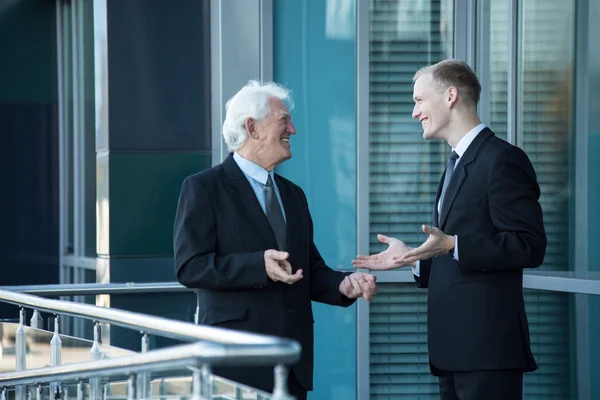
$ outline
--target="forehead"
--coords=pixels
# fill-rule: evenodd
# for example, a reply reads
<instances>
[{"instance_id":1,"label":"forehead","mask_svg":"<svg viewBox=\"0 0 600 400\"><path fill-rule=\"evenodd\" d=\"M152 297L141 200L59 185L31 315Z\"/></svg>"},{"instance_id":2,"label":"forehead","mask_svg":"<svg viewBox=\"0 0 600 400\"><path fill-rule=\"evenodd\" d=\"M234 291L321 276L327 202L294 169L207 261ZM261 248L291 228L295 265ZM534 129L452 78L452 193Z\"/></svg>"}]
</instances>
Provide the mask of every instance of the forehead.
<instances>
[{"instance_id":1,"label":"forehead","mask_svg":"<svg viewBox=\"0 0 600 400\"><path fill-rule=\"evenodd\" d=\"M413 89L413 93L415 97L424 95L428 93L432 90L433 84L433 78L431 74L424 74L419 76L415 82Z\"/></svg>"},{"instance_id":2,"label":"forehead","mask_svg":"<svg viewBox=\"0 0 600 400\"><path fill-rule=\"evenodd\" d=\"M270 98L269 103L271 111L270 115L276 117L285 116L289 116L290 114L288 108L281 99L277 98Z\"/></svg>"}]
</instances>

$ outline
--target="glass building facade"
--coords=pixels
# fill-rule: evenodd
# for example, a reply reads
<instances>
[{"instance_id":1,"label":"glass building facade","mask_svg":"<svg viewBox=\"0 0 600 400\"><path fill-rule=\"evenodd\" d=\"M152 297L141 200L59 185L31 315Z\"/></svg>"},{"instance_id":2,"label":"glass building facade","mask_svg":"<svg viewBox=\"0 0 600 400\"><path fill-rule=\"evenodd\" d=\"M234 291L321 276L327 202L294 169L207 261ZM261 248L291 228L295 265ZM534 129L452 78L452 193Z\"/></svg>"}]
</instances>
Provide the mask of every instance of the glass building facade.
<instances>
[{"instance_id":1,"label":"glass building facade","mask_svg":"<svg viewBox=\"0 0 600 400\"><path fill-rule=\"evenodd\" d=\"M415 246L424 241L419 226L428 220L448 149L445 143L423 141L419 124L412 119L412 74L421 67L451 57L467 61L476 70L483 87L479 116L497 135L524 149L536 168L549 247L543 265L523 277L533 351L540 369L525 376L525 399L600 399L600 252L596 224L600 223L600 49L593 40L600 36L600 2L592 0L314 0L94 0L14 0L0 4L0 42L5 50L0 68L0 118L6 137L3 192L5 284L174 281L171 232L177 198L183 177L221 162L227 153L220 135L225 101L250 79L273 80L288 86L294 94L293 119L298 132L292 142L294 157L277 168L278 172L300 185L307 195L315 227L315 241L327 263L334 269L351 270L354 255L381 251L376 233L396 236ZM370 305L361 300L347 310L315 304L315 389L310 399L439 399L437 380L429 373L426 332L427 292L416 288L410 270L378 273L379 293ZM192 295L78 298L84 301L191 321L196 301ZM116 330L109 334L113 345L130 345L126 334ZM72 321L71 332L90 332Z\"/></svg>"}]
</instances>

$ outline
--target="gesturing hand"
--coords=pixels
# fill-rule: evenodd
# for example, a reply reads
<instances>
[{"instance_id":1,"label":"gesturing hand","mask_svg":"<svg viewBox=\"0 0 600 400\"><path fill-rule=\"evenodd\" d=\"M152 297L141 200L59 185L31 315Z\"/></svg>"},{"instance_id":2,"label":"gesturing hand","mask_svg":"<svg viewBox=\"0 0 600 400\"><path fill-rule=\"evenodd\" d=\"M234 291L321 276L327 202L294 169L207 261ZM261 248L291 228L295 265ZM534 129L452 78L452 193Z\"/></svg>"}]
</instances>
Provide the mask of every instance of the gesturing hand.
<instances>
[{"instance_id":1,"label":"gesturing hand","mask_svg":"<svg viewBox=\"0 0 600 400\"><path fill-rule=\"evenodd\" d=\"M430 235L428 238L423 244L417 248L407 252L402 255L393 257L394 262L402 263L405 264L414 263L418 260L422 260L427 259L448 253L455 245L455 237L447 235L439 229L431 226L423 225L422 228L423 232Z\"/></svg>"},{"instance_id":2,"label":"gesturing hand","mask_svg":"<svg viewBox=\"0 0 600 400\"><path fill-rule=\"evenodd\" d=\"M365 268L371 270L386 270L403 267L412 263L398 261L400 257L412 249L403 242L395 238L379 234L377 237L380 242L388 244L388 248L380 253L368 256L359 255L352 263L355 268Z\"/></svg>"},{"instance_id":3,"label":"gesturing hand","mask_svg":"<svg viewBox=\"0 0 600 400\"><path fill-rule=\"evenodd\" d=\"M362 296L365 300L370 301L377 292L377 288L375 283L376 277L369 274L358 272L357 272L345 277L343 281L340 283L339 288L340 293L351 299L357 298Z\"/></svg>"},{"instance_id":4,"label":"gesturing hand","mask_svg":"<svg viewBox=\"0 0 600 400\"><path fill-rule=\"evenodd\" d=\"M268 277L275 282L279 281L292 284L303 278L302 271L301 269L297 270L295 274L292 274L292 269L291 265L287 260L289 253L275 250L268 250L264 252L265 268Z\"/></svg>"}]
</instances>

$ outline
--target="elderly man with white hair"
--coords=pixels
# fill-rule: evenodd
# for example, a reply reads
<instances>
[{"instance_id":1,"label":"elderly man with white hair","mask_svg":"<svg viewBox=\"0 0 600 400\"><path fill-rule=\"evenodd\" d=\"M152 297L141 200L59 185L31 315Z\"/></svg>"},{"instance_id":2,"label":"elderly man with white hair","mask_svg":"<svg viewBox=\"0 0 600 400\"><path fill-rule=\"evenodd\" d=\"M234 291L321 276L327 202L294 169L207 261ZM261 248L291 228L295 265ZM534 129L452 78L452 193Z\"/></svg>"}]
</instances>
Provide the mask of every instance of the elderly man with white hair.
<instances>
[{"instance_id":1,"label":"elderly man with white hair","mask_svg":"<svg viewBox=\"0 0 600 400\"><path fill-rule=\"evenodd\" d=\"M313 241L313 225L306 197L301 188L274 172L275 167L291 157L291 137L297 133L291 119L292 101L288 90L276 84L251 81L227 102L223 136L231 153L223 163L186 178L182 186L174 226L175 271L179 282L187 287L197 289L199 323L233 329L291 338L302 345L302 354L298 363L291 368L287 383L290 393L302 400L313 387L313 317L311 301L347 307L360 297L369 301L376 292L375 277L369 274L334 271L326 265ZM273 371L269 368L215 368L215 373L265 391L273 390Z\"/></svg>"}]
</instances>

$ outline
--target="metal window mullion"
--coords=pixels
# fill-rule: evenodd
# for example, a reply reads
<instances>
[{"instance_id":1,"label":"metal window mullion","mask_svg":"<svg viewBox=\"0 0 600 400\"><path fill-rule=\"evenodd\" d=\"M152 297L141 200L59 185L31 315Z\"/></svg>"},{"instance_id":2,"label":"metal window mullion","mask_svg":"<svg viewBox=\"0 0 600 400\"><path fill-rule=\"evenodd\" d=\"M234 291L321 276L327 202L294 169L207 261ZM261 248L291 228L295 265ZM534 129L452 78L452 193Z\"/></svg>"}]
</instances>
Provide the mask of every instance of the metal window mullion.
<instances>
[{"instance_id":1,"label":"metal window mullion","mask_svg":"<svg viewBox=\"0 0 600 400\"><path fill-rule=\"evenodd\" d=\"M454 5L454 58L462 60L466 62L473 67L475 66L476 32L477 9L476 0L455 0Z\"/></svg>"},{"instance_id":2,"label":"metal window mullion","mask_svg":"<svg viewBox=\"0 0 600 400\"><path fill-rule=\"evenodd\" d=\"M273 80L273 71L274 67L273 52L273 0L260 0L260 10L259 14L260 24L260 55L259 59L260 67L260 74L261 80L265 82Z\"/></svg>"},{"instance_id":3,"label":"metal window mullion","mask_svg":"<svg viewBox=\"0 0 600 400\"><path fill-rule=\"evenodd\" d=\"M509 35L508 63L507 106L507 141L516 145L521 145L521 139L518 131L520 119L518 114L519 110L517 103L519 98L518 94L519 82L518 69L520 57L519 48L519 0L510 0L509 11L509 28L508 37Z\"/></svg>"},{"instance_id":4,"label":"metal window mullion","mask_svg":"<svg viewBox=\"0 0 600 400\"><path fill-rule=\"evenodd\" d=\"M79 136L80 143L77 151L79 154L79 185L78 198L80 202L77 225L79 229L79 234L78 238L79 244L78 249L76 254L80 257L85 257L86 229L86 192L85 188L86 166L86 149L85 110L85 68L84 45L85 41L84 16L84 9L83 2L86 0L76 0L77 6L77 11L76 15L78 31L77 54L78 73L77 77L78 91L78 97L79 101L77 102L79 123Z\"/></svg>"},{"instance_id":5,"label":"metal window mullion","mask_svg":"<svg viewBox=\"0 0 600 400\"><path fill-rule=\"evenodd\" d=\"M477 32L476 52L475 57L476 61L475 66L476 70L482 89L479 105L479 114L480 118L486 125L490 126L492 121L491 110L491 94L492 88L491 65L491 0L481 0L478 7Z\"/></svg>"},{"instance_id":6,"label":"metal window mullion","mask_svg":"<svg viewBox=\"0 0 600 400\"><path fill-rule=\"evenodd\" d=\"M574 112L575 146L575 209L574 267L576 272L587 273L589 267L588 250L589 233L588 228L588 171L589 99L589 25L594 22L589 11L589 0L575 0L575 89L574 98L576 103L572 104ZM575 330L577 383L577 393L580 398L591 398L590 351L590 331L588 294L575 294Z\"/></svg>"},{"instance_id":7,"label":"metal window mullion","mask_svg":"<svg viewBox=\"0 0 600 400\"><path fill-rule=\"evenodd\" d=\"M357 234L357 254L369 254L370 216L370 161L369 126L370 70L369 66L370 54L370 1L359 1L356 5L356 66L357 70L356 93L356 135L357 175L356 190ZM357 399L368 399L370 386L370 331L369 302L359 301L357 305L357 340L356 344L357 358Z\"/></svg>"},{"instance_id":8,"label":"metal window mullion","mask_svg":"<svg viewBox=\"0 0 600 400\"><path fill-rule=\"evenodd\" d=\"M210 0L210 46L211 78L211 125L212 129L211 146L211 162L212 166L220 164L225 157L226 151L225 145L221 135L221 127L224 117L223 81L222 58L223 53L222 32L222 26L221 19L223 14L221 0Z\"/></svg>"},{"instance_id":9,"label":"metal window mullion","mask_svg":"<svg viewBox=\"0 0 600 400\"><path fill-rule=\"evenodd\" d=\"M79 1L73 0L71 3L70 13L71 25L71 50L72 86L72 136L73 144L72 148L73 170L73 197L71 201L73 202L73 221L69 222L73 225L73 255L80 256L82 251L83 245L81 225L85 219L82 214L85 210L84 206L83 195L84 164L83 159L84 155L82 122L81 114L82 110L81 103L81 62L80 58L81 50L81 36L79 20Z\"/></svg>"},{"instance_id":10,"label":"metal window mullion","mask_svg":"<svg viewBox=\"0 0 600 400\"><path fill-rule=\"evenodd\" d=\"M64 66L64 50L63 45L64 35L63 35L62 0L56 0L55 4L56 8L56 25L57 47L57 61L58 105L59 155L59 261L62 266L63 258L66 253L66 245L68 241L68 200L68 191L67 180L68 175L67 142L65 127L66 112L64 87L65 77L63 66Z\"/></svg>"}]
</instances>

